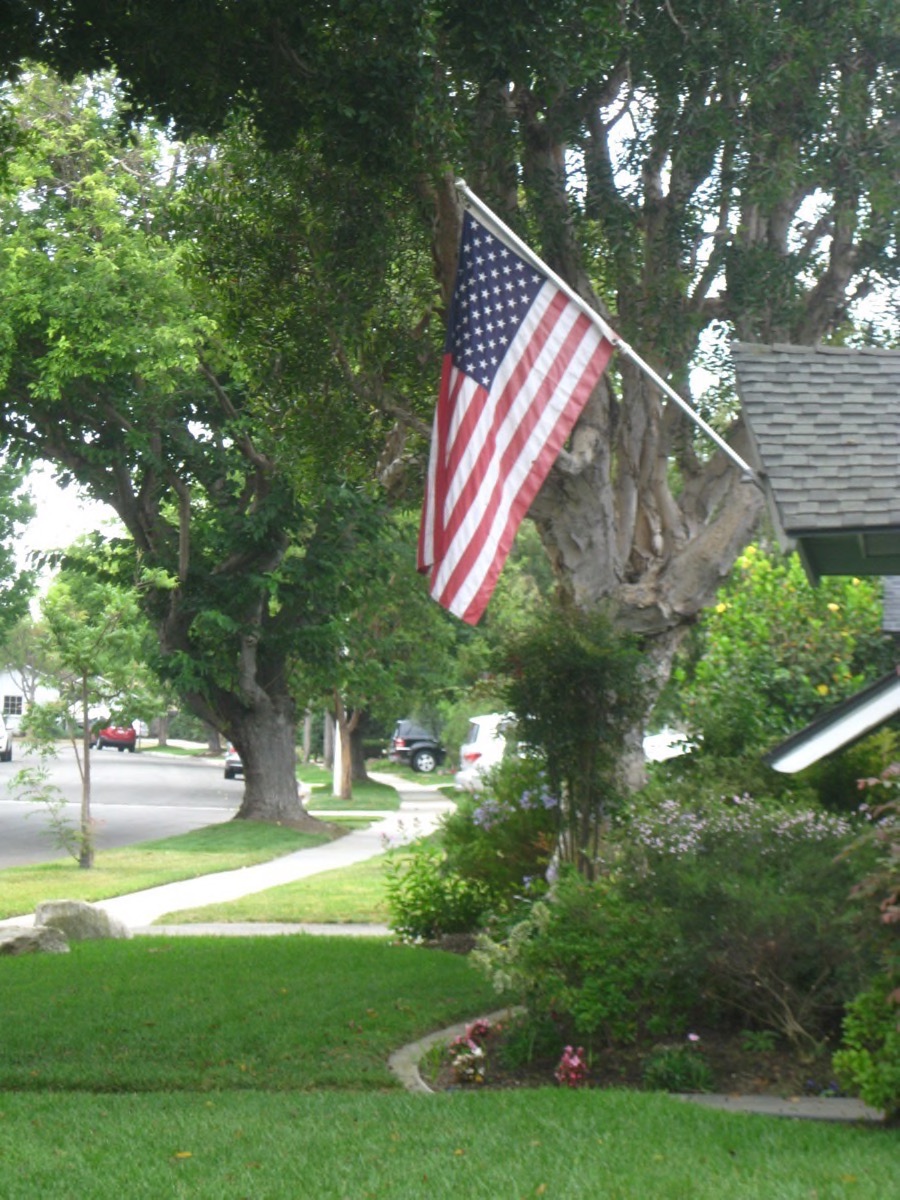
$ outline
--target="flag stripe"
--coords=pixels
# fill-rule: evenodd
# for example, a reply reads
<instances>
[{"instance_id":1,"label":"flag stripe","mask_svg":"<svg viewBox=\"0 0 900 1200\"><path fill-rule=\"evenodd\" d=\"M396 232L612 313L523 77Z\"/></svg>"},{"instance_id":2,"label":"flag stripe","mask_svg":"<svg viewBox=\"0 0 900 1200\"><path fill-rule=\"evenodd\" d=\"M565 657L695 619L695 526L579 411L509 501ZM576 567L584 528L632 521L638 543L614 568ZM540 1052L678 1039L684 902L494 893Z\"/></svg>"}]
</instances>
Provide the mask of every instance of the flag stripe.
<instances>
[{"instance_id":1,"label":"flag stripe","mask_svg":"<svg viewBox=\"0 0 900 1200\"><path fill-rule=\"evenodd\" d=\"M517 438L524 443L531 432L531 410L552 402L554 390L554 374L559 372L560 354L555 345L548 353L547 344L551 335L568 336L558 328L573 311L564 298L553 288L549 298L553 301L543 313L538 313L534 332L524 326L519 335L525 343L508 379L498 377L495 402L472 431L467 443L456 456L450 457L447 468L458 486L448 492L442 517L448 542L452 539L466 511L477 499L484 500L480 494L483 481L496 466L497 457L506 457L508 442ZM586 318L582 318L581 333L591 330ZM486 394L482 392L482 402L478 407L483 410ZM515 357L517 348L514 344L509 357ZM569 350L565 343L560 351ZM555 357L548 362L548 354Z\"/></svg>"},{"instance_id":2,"label":"flag stripe","mask_svg":"<svg viewBox=\"0 0 900 1200\"><path fill-rule=\"evenodd\" d=\"M601 353L604 367L612 348L605 351L595 344L590 350L579 374L570 369L559 382L565 390L565 403L561 412L558 405L541 405L541 395L536 396L517 427L513 427L504 449L499 450L481 483L477 496L466 510L467 518L456 531L456 545L449 543L447 561L456 562L451 575L438 571L433 582L432 593L439 602L465 620L482 611L492 591L512 544L517 529L566 439L596 380L594 354ZM535 458L535 441L540 441L540 454ZM596 341L591 328L589 341Z\"/></svg>"},{"instance_id":3,"label":"flag stripe","mask_svg":"<svg viewBox=\"0 0 900 1200\"><path fill-rule=\"evenodd\" d=\"M474 624L483 612L521 522L609 360L613 347L602 331L560 287L518 256L499 235L488 231L468 212L465 217L457 281L452 306L420 528L419 569L432 569L430 594L457 616Z\"/></svg>"}]
</instances>

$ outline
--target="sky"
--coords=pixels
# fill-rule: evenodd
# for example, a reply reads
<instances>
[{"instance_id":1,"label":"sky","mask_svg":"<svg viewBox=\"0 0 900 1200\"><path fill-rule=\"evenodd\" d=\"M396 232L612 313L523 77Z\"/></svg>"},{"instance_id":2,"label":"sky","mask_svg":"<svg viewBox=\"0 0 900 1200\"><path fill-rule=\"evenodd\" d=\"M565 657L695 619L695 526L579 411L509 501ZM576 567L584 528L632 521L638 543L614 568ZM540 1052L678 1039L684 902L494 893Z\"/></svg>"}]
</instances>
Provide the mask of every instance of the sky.
<instances>
[{"instance_id":1,"label":"sky","mask_svg":"<svg viewBox=\"0 0 900 1200\"><path fill-rule=\"evenodd\" d=\"M62 489L54 482L52 471L44 464L33 469L29 477L29 486L37 507L37 515L24 531L19 541L18 558L22 566L27 566L27 555L31 552L65 548L81 535L116 519L113 510L108 506L81 497L77 488Z\"/></svg>"}]
</instances>

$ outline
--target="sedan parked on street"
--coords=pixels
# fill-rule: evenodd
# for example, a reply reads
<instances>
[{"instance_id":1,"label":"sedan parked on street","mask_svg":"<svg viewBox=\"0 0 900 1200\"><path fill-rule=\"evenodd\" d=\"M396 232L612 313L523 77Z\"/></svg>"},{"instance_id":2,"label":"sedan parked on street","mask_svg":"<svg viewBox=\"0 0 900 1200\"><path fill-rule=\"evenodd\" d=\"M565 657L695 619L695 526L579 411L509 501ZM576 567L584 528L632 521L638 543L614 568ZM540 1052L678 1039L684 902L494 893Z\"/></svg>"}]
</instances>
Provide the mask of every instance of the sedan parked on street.
<instances>
[{"instance_id":1,"label":"sedan parked on street","mask_svg":"<svg viewBox=\"0 0 900 1200\"><path fill-rule=\"evenodd\" d=\"M115 747L121 752L127 750L132 753L136 750L137 736L137 729L133 726L127 726L109 725L99 730L96 735L95 745L98 750L108 747Z\"/></svg>"}]
</instances>

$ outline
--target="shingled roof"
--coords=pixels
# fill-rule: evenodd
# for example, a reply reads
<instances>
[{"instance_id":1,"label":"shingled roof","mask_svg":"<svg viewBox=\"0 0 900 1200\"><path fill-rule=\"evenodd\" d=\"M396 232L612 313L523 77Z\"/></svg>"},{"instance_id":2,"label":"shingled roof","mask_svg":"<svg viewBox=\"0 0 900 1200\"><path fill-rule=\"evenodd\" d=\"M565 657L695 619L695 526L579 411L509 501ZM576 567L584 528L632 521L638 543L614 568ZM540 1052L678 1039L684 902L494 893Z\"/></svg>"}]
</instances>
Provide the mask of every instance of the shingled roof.
<instances>
[{"instance_id":1,"label":"shingled roof","mask_svg":"<svg viewBox=\"0 0 900 1200\"><path fill-rule=\"evenodd\" d=\"M738 343L731 347L742 407L752 440L751 463L760 474L776 529L785 549L797 549L812 580L824 575L900 575L900 351Z\"/></svg>"}]
</instances>

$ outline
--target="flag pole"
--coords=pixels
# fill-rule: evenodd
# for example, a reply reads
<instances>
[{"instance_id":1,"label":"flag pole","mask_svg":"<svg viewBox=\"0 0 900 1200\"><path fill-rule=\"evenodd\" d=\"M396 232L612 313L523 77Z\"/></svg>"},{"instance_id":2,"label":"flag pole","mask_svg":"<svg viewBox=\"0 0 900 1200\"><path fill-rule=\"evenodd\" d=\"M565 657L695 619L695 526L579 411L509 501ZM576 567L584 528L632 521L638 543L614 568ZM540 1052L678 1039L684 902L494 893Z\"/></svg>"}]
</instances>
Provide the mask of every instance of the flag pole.
<instances>
[{"instance_id":1,"label":"flag pole","mask_svg":"<svg viewBox=\"0 0 900 1200\"><path fill-rule=\"evenodd\" d=\"M464 180L456 179L456 186L470 207L516 249L517 253L548 278L576 304L600 330L606 340L625 355L710 438L741 471L748 480L758 485L760 481L756 472L660 375L641 358L633 348L608 326L601 316L556 273L512 230L470 190Z\"/></svg>"}]
</instances>

